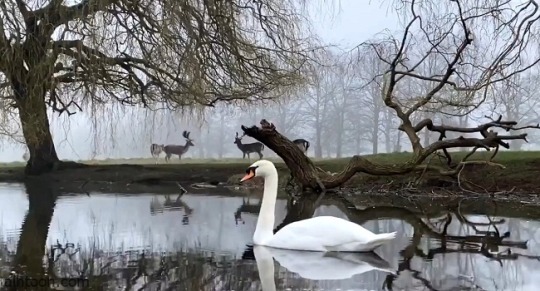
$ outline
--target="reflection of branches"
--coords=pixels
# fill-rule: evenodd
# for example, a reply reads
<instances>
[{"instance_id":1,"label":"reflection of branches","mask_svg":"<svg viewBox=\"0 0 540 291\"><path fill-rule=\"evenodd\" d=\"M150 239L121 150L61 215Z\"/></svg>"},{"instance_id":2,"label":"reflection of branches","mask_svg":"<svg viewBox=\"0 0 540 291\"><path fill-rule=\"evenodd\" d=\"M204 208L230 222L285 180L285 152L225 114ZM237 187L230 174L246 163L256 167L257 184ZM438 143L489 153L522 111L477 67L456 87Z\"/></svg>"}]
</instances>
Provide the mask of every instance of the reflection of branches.
<instances>
[{"instance_id":1,"label":"reflection of branches","mask_svg":"<svg viewBox=\"0 0 540 291\"><path fill-rule=\"evenodd\" d=\"M228 264L218 264L222 261L214 260L213 253L205 253L201 251L191 252L182 250L175 252L152 252L148 250L133 250L122 252L115 252L105 253L99 249L90 249L82 254L82 270L79 277L89 279L91 285L102 287L103 285L114 286L121 283L122 289L131 290L136 286L138 290L150 289L155 290L207 290L216 283L222 283L227 285L227 290L248 290L248 288L242 285L257 282L258 274L243 267L242 261L232 261ZM54 272L56 263L49 260L48 269ZM75 262L69 262L65 267L79 267ZM238 281L237 278L244 278Z\"/></svg>"},{"instance_id":2,"label":"reflection of branches","mask_svg":"<svg viewBox=\"0 0 540 291\"><path fill-rule=\"evenodd\" d=\"M486 231L482 231L478 230L477 226L493 226L495 229L496 234L499 235L499 233L498 229L496 225L502 224L507 220L503 219L497 220L493 220L488 216L489 223L473 222L469 221L461 212L461 202L463 201L462 199L458 205L457 210L455 213L457 219L463 224L468 226L472 228L476 231L477 234L487 234L491 232Z\"/></svg>"},{"instance_id":3,"label":"reflection of branches","mask_svg":"<svg viewBox=\"0 0 540 291\"><path fill-rule=\"evenodd\" d=\"M386 219L397 219L406 222L412 226L414 231L411 243L404 249L400 253L403 259L399 265L397 274L388 276L385 283L386 288L392 289L393 282L403 270L407 270L429 290L436 290L427 279L422 277L421 272L411 268L411 261L413 257L419 257L426 260L432 260L437 254L457 253L478 254L490 259L498 261L502 265L502 260L516 260L523 255L510 252L510 248L527 249L527 241L509 241L510 232L500 233L496 227L505 220L490 220L486 223L478 223L465 219L458 207L449 208L444 218L438 218L443 225L440 230L435 229L423 220L422 214L416 213L406 208L390 206L374 207L359 209L347 199L337 195L328 195L321 201L322 205L334 205L347 216L350 221L361 224L371 220ZM290 209L283 223L279 225L278 229L291 222L312 217L314 212L315 199L308 199L304 196L296 203L294 208ZM470 226L475 233L468 235L450 235L447 230L454 219ZM419 248L420 241L425 235L440 242L440 246L424 252ZM490 226L495 227L495 231L484 231L477 229L481 226ZM527 256L527 258L540 260L540 256ZM504 251L498 252L499 247L507 247Z\"/></svg>"}]
</instances>

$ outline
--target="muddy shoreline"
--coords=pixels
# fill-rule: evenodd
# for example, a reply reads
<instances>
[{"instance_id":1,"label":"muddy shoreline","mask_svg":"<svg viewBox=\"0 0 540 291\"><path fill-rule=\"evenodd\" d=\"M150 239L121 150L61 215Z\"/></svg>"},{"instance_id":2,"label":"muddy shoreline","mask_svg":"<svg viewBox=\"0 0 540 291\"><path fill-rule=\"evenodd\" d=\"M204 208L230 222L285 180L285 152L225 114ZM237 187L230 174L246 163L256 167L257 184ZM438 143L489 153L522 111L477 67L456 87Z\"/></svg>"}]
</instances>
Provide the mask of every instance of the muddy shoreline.
<instances>
[{"instance_id":1,"label":"muddy shoreline","mask_svg":"<svg viewBox=\"0 0 540 291\"><path fill-rule=\"evenodd\" d=\"M0 168L0 182L9 183L45 183L59 194L115 193L124 194L154 193L159 194L176 194L181 192L181 187L193 194L213 193L227 195L240 195L244 192L259 193L262 181L255 179L246 185L239 185L239 179L245 171L246 163L232 163L230 164L193 164L147 165L121 164L117 165L93 165L83 168L61 170L40 176L25 176L22 167ZM482 204L494 201L524 205L540 205L540 182L536 175L529 175L530 179L525 176L515 181L515 185L510 184L508 179L496 185L494 191L485 185L478 186L485 191L462 191L457 185L441 180L434 181L432 177L425 177L423 183L410 183L418 177L406 176L378 177L366 175L358 175L340 189L336 189L341 195L361 204L382 204L386 203L394 205L423 200L446 204L446 201L463 199L479 201L485 200ZM284 165L276 164L280 177L280 184L284 185L288 172ZM473 176L485 180L486 173L479 173L477 169L472 169ZM494 173L500 175L505 173Z\"/></svg>"}]
</instances>

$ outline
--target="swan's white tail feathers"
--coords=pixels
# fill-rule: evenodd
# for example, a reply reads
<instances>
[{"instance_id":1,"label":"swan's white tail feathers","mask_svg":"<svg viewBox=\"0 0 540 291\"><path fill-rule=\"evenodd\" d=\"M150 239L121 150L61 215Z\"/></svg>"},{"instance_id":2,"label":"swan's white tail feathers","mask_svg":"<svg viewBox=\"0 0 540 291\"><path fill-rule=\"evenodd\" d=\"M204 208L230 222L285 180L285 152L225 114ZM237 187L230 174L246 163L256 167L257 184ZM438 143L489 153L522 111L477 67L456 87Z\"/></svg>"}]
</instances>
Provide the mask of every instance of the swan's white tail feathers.
<instances>
[{"instance_id":1,"label":"swan's white tail feathers","mask_svg":"<svg viewBox=\"0 0 540 291\"><path fill-rule=\"evenodd\" d=\"M387 233L377 234L373 240L366 242L359 243L358 241L351 241L344 243L333 245L327 245L323 246L327 252L352 251L371 251L388 242L392 241L396 236L397 232L393 232L391 233Z\"/></svg>"},{"instance_id":2,"label":"swan's white tail feathers","mask_svg":"<svg viewBox=\"0 0 540 291\"><path fill-rule=\"evenodd\" d=\"M369 244L374 246L378 246L386 243L395 239L396 237L397 232L393 232L389 233L385 233L377 234L375 239L371 240Z\"/></svg>"}]
</instances>

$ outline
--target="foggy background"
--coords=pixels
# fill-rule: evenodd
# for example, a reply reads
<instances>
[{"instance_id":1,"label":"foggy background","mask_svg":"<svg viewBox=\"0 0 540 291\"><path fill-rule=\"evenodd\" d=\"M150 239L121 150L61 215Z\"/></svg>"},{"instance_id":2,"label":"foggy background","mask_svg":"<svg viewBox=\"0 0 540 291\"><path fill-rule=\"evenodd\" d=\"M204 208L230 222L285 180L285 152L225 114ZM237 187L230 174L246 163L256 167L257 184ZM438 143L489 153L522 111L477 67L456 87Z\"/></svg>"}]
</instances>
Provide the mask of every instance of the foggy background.
<instances>
[{"instance_id":1,"label":"foggy background","mask_svg":"<svg viewBox=\"0 0 540 291\"><path fill-rule=\"evenodd\" d=\"M150 111L142 108L110 104L95 114L82 112L69 116L50 113L51 129L60 159L75 160L137 158L150 158L150 144L185 144L182 130L189 130L196 146L189 149L186 158L205 158L242 157L242 152L233 144L236 131L241 135L240 125L257 125L263 117L275 124L280 132L291 139L304 138L311 143L308 155L312 157L343 157L360 154L410 151L410 144L405 135L397 130L399 122L393 111L385 107L380 96L380 89L377 84L366 85L379 68L369 65L369 57L361 51L350 51L357 45L384 30L393 31L403 26L393 10L384 4L353 0L340 0L339 4L327 5L313 0L309 9L314 28L324 43L337 45L328 57L334 69L320 69L319 82L279 103L271 103L239 108L223 104L197 112ZM539 122L537 94L540 90L536 82L540 73L534 68L519 78L511 79L518 89L508 90L505 86L492 90L492 100L465 117L451 116L433 112L420 112L414 115L413 122L429 117L436 123L453 124L457 126L472 126L485 121L484 114L496 118L500 112L505 120L517 120L524 124ZM0 156L2 162L21 161L26 147L20 134L18 117L14 116L12 125L3 131L11 135L2 137ZM529 129L529 145L517 140L511 144L511 150L538 150L539 134ZM437 139L437 135L420 134L424 145ZM350 65L357 58L365 58L363 65ZM268 148L262 152L266 157L275 156ZM255 142L250 137L244 137L243 143ZM416 88L411 86L411 95Z\"/></svg>"}]
</instances>

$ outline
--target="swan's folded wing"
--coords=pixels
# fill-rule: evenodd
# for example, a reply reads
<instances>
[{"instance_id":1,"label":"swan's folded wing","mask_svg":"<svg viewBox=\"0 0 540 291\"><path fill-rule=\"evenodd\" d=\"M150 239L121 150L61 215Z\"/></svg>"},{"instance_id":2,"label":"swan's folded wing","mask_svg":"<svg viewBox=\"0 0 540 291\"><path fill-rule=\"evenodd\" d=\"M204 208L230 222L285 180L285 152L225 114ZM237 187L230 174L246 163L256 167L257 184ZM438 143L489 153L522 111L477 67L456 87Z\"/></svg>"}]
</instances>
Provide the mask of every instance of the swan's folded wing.
<instances>
[{"instance_id":1,"label":"swan's folded wing","mask_svg":"<svg viewBox=\"0 0 540 291\"><path fill-rule=\"evenodd\" d=\"M352 242L362 244L370 241L374 234L364 229L355 223L334 217L321 216L295 222L287 225L276 233L272 240L272 246L277 247L284 247L292 249L310 249L322 251L328 251L328 247L332 248L343 244L347 244Z\"/></svg>"}]
</instances>

